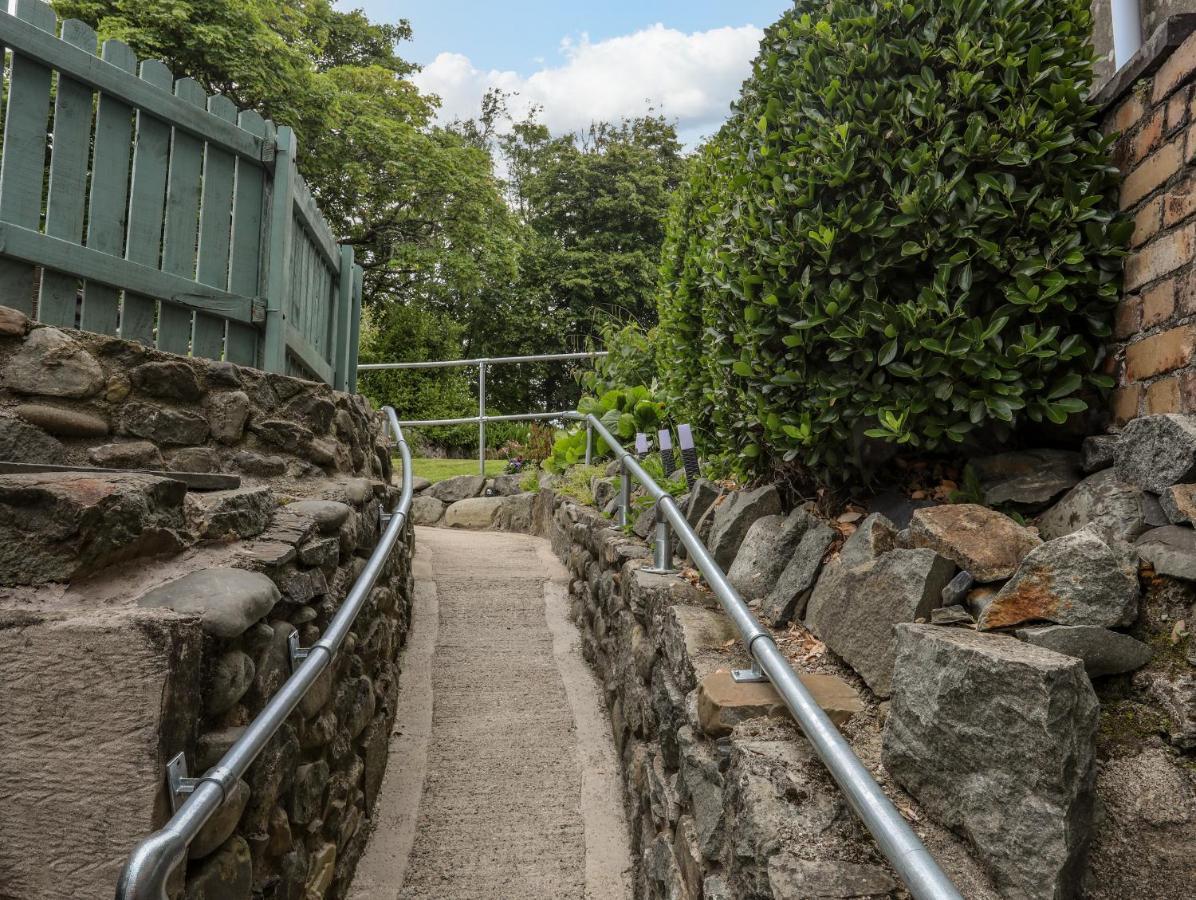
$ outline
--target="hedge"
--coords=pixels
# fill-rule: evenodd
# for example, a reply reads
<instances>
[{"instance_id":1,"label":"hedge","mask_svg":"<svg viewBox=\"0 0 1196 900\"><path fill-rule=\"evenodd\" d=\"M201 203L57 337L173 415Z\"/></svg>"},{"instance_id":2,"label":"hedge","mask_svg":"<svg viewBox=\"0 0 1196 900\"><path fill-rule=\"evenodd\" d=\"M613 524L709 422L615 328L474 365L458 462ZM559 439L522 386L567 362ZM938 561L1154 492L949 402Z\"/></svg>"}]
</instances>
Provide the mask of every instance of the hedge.
<instances>
[{"instance_id":1,"label":"hedge","mask_svg":"<svg viewBox=\"0 0 1196 900\"><path fill-rule=\"evenodd\" d=\"M661 372L671 403L705 427L709 445L730 451L745 470L798 460L824 473L858 474L866 443L879 441L926 453L978 437L1004 439L1027 421L1062 423L1112 382L1097 371L1119 289L1119 272L1130 225L1115 216L1117 177L1087 95L1092 76L1091 17L1086 0L931 0L921 3L798 0L794 9L768 30L733 117L695 160L670 214L659 294Z\"/></svg>"}]
</instances>

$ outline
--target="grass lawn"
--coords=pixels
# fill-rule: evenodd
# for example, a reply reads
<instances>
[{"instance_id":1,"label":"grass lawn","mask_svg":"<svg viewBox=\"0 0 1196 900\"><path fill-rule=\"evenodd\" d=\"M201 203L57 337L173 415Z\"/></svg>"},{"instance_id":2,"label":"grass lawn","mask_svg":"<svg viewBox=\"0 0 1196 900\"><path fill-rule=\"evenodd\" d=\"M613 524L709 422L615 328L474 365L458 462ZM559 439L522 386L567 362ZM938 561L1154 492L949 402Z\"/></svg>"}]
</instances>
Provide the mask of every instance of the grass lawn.
<instances>
[{"instance_id":1,"label":"grass lawn","mask_svg":"<svg viewBox=\"0 0 1196 900\"><path fill-rule=\"evenodd\" d=\"M450 478L462 475L478 475L478 459L454 459L414 458L413 463L413 475L425 478L434 483ZM486 476L493 476L503 474L507 462L503 460L486 460ZM401 461L396 458L394 464L396 473L401 472Z\"/></svg>"}]
</instances>

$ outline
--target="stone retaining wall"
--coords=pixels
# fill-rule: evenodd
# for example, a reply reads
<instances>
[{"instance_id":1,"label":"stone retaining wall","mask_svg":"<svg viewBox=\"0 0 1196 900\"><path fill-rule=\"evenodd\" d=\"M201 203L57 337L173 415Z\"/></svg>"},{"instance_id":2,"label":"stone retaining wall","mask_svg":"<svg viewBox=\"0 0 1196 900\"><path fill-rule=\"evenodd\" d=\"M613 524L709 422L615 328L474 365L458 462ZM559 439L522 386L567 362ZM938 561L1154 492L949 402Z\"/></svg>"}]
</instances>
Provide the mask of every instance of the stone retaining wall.
<instances>
[{"instance_id":1,"label":"stone retaining wall","mask_svg":"<svg viewBox=\"0 0 1196 900\"><path fill-rule=\"evenodd\" d=\"M0 474L0 898L106 900L132 847L172 814L164 779L167 760L182 751L193 777L212 767L292 673L288 636L311 647L340 608L380 537L380 510L393 508L400 492L389 479L389 452L382 423L361 398L335 393L320 385L224 364L169 356L111 338L32 326L18 314L0 308L0 460L99 466L111 472ZM368 833L395 715L399 650L406 640L411 610L413 530L407 527L339 654L191 847L189 862L177 871L170 896L187 900L335 900L345 895ZM127 467L238 473L240 488L198 491L171 477L119 471Z\"/></svg>"}]
</instances>

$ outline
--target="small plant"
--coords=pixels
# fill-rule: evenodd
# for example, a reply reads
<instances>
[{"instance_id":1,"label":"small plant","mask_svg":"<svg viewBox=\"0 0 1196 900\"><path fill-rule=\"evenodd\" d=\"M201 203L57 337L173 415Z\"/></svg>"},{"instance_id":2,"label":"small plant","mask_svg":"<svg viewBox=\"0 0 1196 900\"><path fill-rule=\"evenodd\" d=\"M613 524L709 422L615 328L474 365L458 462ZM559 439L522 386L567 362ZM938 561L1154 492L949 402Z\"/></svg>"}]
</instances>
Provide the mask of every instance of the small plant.
<instances>
[{"instance_id":1,"label":"small plant","mask_svg":"<svg viewBox=\"0 0 1196 900\"><path fill-rule=\"evenodd\" d=\"M633 388L611 389L598 397L588 396L581 399L578 409L581 413L594 415L621 442L631 442L637 432L653 433L662 421L664 404L654 397L650 389L642 385ZM558 433L552 453L545 461L545 469L559 473L585 459L586 429L583 423ZM591 459L605 458L611 450L604 441L595 433Z\"/></svg>"},{"instance_id":2,"label":"small plant","mask_svg":"<svg viewBox=\"0 0 1196 900\"><path fill-rule=\"evenodd\" d=\"M505 469L506 474L520 474L530 468L535 468L534 461L521 455L509 457Z\"/></svg>"},{"instance_id":3,"label":"small plant","mask_svg":"<svg viewBox=\"0 0 1196 900\"><path fill-rule=\"evenodd\" d=\"M532 493L536 493L540 490L539 477L538 472L534 469L527 472L524 477L520 482L520 489L525 492Z\"/></svg>"},{"instance_id":4,"label":"small plant","mask_svg":"<svg viewBox=\"0 0 1196 900\"><path fill-rule=\"evenodd\" d=\"M602 466L594 466L576 465L566 470L560 482L556 487L556 493L568 497L586 506L593 506L595 501L592 486L593 479L606 475Z\"/></svg>"}]
</instances>

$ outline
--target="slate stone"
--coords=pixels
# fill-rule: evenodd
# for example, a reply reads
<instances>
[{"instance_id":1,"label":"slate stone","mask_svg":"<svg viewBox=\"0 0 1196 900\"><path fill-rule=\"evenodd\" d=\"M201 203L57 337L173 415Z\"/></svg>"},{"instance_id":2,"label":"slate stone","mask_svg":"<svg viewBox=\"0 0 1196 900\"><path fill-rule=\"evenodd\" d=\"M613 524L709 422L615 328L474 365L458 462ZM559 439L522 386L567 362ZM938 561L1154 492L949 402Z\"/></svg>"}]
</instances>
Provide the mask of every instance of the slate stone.
<instances>
[{"instance_id":1,"label":"slate stone","mask_svg":"<svg viewBox=\"0 0 1196 900\"><path fill-rule=\"evenodd\" d=\"M39 428L18 419L8 418L0 418L0 460L19 463L64 464L66 460L66 449L62 443Z\"/></svg>"},{"instance_id":2,"label":"slate stone","mask_svg":"<svg viewBox=\"0 0 1196 900\"><path fill-rule=\"evenodd\" d=\"M1033 507L1040 507L1071 488L1080 481L1082 474L1079 455L1073 452L1053 449L1032 450L1007 452L973 459L969 462L983 488L985 502L992 507L1009 503Z\"/></svg>"},{"instance_id":3,"label":"slate stone","mask_svg":"<svg viewBox=\"0 0 1196 900\"><path fill-rule=\"evenodd\" d=\"M961 603L974 586L975 580L971 573L961 570L948 584L942 591L942 602L945 607L950 607Z\"/></svg>"},{"instance_id":4,"label":"slate stone","mask_svg":"<svg viewBox=\"0 0 1196 900\"><path fill-rule=\"evenodd\" d=\"M240 450L233 457L233 463L238 470L247 474L265 477L276 477L286 473L286 460L281 457L261 454L248 450Z\"/></svg>"},{"instance_id":5,"label":"slate stone","mask_svg":"<svg viewBox=\"0 0 1196 900\"><path fill-rule=\"evenodd\" d=\"M940 605L943 589L955 573L955 566L951 561L929 549L896 549L874 560L846 570L824 591L821 581L807 612L806 626L861 676L879 697L889 697L894 662L897 650L893 625L929 619L932 611Z\"/></svg>"},{"instance_id":6,"label":"slate stone","mask_svg":"<svg viewBox=\"0 0 1196 900\"><path fill-rule=\"evenodd\" d=\"M188 445L205 443L209 433L209 426L206 418L190 410L161 407L141 402L129 402L122 407L118 415L117 428L119 433L145 438L159 445Z\"/></svg>"},{"instance_id":7,"label":"slate stone","mask_svg":"<svg viewBox=\"0 0 1196 900\"><path fill-rule=\"evenodd\" d=\"M787 517L776 515L764 516L751 524L728 572L728 579L745 600L755 600L766 596L774 587L781 573L788 564L799 542L812 523L813 517L803 509L797 509Z\"/></svg>"},{"instance_id":8,"label":"slate stone","mask_svg":"<svg viewBox=\"0 0 1196 900\"><path fill-rule=\"evenodd\" d=\"M811 520L801 539L770 592L763 598L760 611L763 619L773 628L804 616L809 599L821 570L826 553L838 535L836 531L821 521Z\"/></svg>"},{"instance_id":9,"label":"slate stone","mask_svg":"<svg viewBox=\"0 0 1196 900\"><path fill-rule=\"evenodd\" d=\"M692 528L696 528L698 522L711 507L714 502L725 492L722 486L703 478L699 478L695 482L688 495L688 500L683 509L687 521Z\"/></svg>"},{"instance_id":10,"label":"slate stone","mask_svg":"<svg viewBox=\"0 0 1196 900\"><path fill-rule=\"evenodd\" d=\"M252 893L252 862L249 847L245 839L238 834L227 840L219 849L198 864L196 868L188 873L184 900L250 900Z\"/></svg>"},{"instance_id":11,"label":"slate stone","mask_svg":"<svg viewBox=\"0 0 1196 900\"><path fill-rule=\"evenodd\" d=\"M339 538L334 535L313 540L300 547L298 552L300 561L305 566L319 567L332 566L338 562L340 554ZM292 621L296 621L293 617Z\"/></svg>"},{"instance_id":12,"label":"slate stone","mask_svg":"<svg viewBox=\"0 0 1196 900\"><path fill-rule=\"evenodd\" d=\"M1160 504L1169 522L1175 525L1189 525L1196 524L1196 484L1181 484L1171 486L1159 496Z\"/></svg>"},{"instance_id":13,"label":"slate stone","mask_svg":"<svg viewBox=\"0 0 1196 900\"><path fill-rule=\"evenodd\" d=\"M1081 445L1081 466L1085 473L1091 474L1111 467L1114 463L1116 446L1119 440L1120 436L1116 434L1086 436Z\"/></svg>"},{"instance_id":14,"label":"slate stone","mask_svg":"<svg viewBox=\"0 0 1196 900\"><path fill-rule=\"evenodd\" d=\"M141 392L156 397L187 401L194 401L200 398L202 391L196 372L189 364L180 361L170 360L145 363L133 369L131 375L132 384Z\"/></svg>"},{"instance_id":15,"label":"slate stone","mask_svg":"<svg viewBox=\"0 0 1196 900\"><path fill-rule=\"evenodd\" d=\"M1070 491L1054 506L1041 516L1036 525L1044 539L1054 539L1076 532L1094 523L1121 539L1132 541L1148 527L1147 520L1151 517L1157 502L1141 489L1119 479L1115 470L1106 469L1087 478Z\"/></svg>"},{"instance_id":16,"label":"slate stone","mask_svg":"<svg viewBox=\"0 0 1196 900\"><path fill-rule=\"evenodd\" d=\"M497 514L505 502L505 497L473 497L454 502L445 509L443 523L447 528L487 529L492 525Z\"/></svg>"},{"instance_id":17,"label":"slate stone","mask_svg":"<svg viewBox=\"0 0 1196 900\"><path fill-rule=\"evenodd\" d=\"M218 637L233 638L240 636L252 625L270 612L281 597L278 587L264 574L229 568L212 568L191 573L147 592L137 601L140 606L150 608L165 607L180 613L199 615L203 630Z\"/></svg>"},{"instance_id":18,"label":"slate stone","mask_svg":"<svg viewBox=\"0 0 1196 900\"><path fill-rule=\"evenodd\" d=\"M1136 565L1130 548L1120 542L1106 538L1093 525L1083 530L1042 544L1027 555L1012 578L1004 585L978 620L980 630L1008 627L1028 622L1043 621L1066 625L1127 626L1137 618L1139 590Z\"/></svg>"},{"instance_id":19,"label":"slate stone","mask_svg":"<svg viewBox=\"0 0 1196 900\"><path fill-rule=\"evenodd\" d=\"M790 851L784 850L767 858L768 881L772 896L778 898L818 898L824 900L835 898L890 898L898 885L883 867L877 865L830 859L803 859Z\"/></svg>"},{"instance_id":20,"label":"slate stone","mask_svg":"<svg viewBox=\"0 0 1196 900\"><path fill-rule=\"evenodd\" d=\"M108 420L91 413L41 404L23 404L14 408L14 412L23 419L51 434L63 437L81 438L86 437L101 437L109 434Z\"/></svg>"},{"instance_id":21,"label":"slate stone","mask_svg":"<svg viewBox=\"0 0 1196 900\"><path fill-rule=\"evenodd\" d=\"M0 583L8 585L35 584L81 578L100 569L135 558L177 551L182 548L183 504L187 488L179 482L148 475L53 472L0 476Z\"/></svg>"},{"instance_id":22,"label":"slate stone","mask_svg":"<svg viewBox=\"0 0 1196 900\"><path fill-rule=\"evenodd\" d=\"M41 396L83 399L97 394L105 383L103 370L95 358L73 339L57 328L43 327L31 332L19 351L11 358L0 379L7 388L18 393Z\"/></svg>"},{"instance_id":23,"label":"slate stone","mask_svg":"<svg viewBox=\"0 0 1196 900\"><path fill-rule=\"evenodd\" d=\"M218 442L228 445L236 444L242 440L251 409L248 395L243 390L210 394L206 402L208 420L212 436Z\"/></svg>"},{"instance_id":24,"label":"slate stone","mask_svg":"<svg viewBox=\"0 0 1196 900\"><path fill-rule=\"evenodd\" d=\"M475 498L481 494L485 486L485 479L480 476L465 475L447 479L434 484L422 494L431 497L450 505L464 499Z\"/></svg>"},{"instance_id":25,"label":"slate stone","mask_svg":"<svg viewBox=\"0 0 1196 900\"><path fill-rule=\"evenodd\" d=\"M976 621L964 606L956 604L933 610L930 617L930 623L934 625L950 626L955 625L971 625Z\"/></svg>"},{"instance_id":26,"label":"slate stone","mask_svg":"<svg viewBox=\"0 0 1196 900\"><path fill-rule=\"evenodd\" d=\"M894 671L892 703L883 736L882 761L886 769L938 823L964 836L994 879L1001 896L1051 900L1070 895L1080 882L1092 814L1095 748L1099 706L1081 661L1007 637L926 625L900 625L897 630L898 655Z\"/></svg>"},{"instance_id":27,"label":"slate stone","mask_svg":"<svg viewBox=\"0 0 1196 900\"><path fill-rule=\"evenodd\" d=\"M270 523L276 505L272 491L266 487L248 487L237 489L189 494L188 502L197 532L204 538L217 539L232 535L243 539L255 537L265 531Z\"/></svg>"},{"instance_id":28,"label":"slate stone","mask_svg":"<svg viewBox=\"0 0 1196 900\"><path fill-rule=\"evenodd\" d=\"M1196 582L1196 531L1189 527L1172 525L1153 529L1142 534L1134 545L1139 557L1150 564L1157 574Z\"/></svg>"},{"instance_id":29,"label":"slate stone","mask_svg":"<svg viewBox=\"0 0 1196 900\"><path fill-rule=\"evenodd\" d=\"M756 520L766 516L779 514L781 510L780 496L775 486L770 485L756 489L732 492L714 510L708 546L716 562L725 572L731 566L750 527Z\"/></svg>"},{"instance_id":30,"label":"slate stone","mask_svg":"<svg viewBox=\"0 0 1196 900\"><path fill-rule=\"evenodd\" d=\"M1078 626L1050 625L1018 629L1015 633L1018 638L1032 644L1081 660L1089 677L1093 678L1133 671L1147 664L1153 655L1148 645L1128 635L1097 626Z\"/></svg>"},{"instance_id":31,"label":"slate stone","mask_svg":"<svg viewBox=\"0 0 1196 900\"><path fill-rule=\"evenodd\" d=\"M978 582L999 581L1012 575L1023 558L1040 543L1039 538L1007 516L985 507L973 504L939 505L915 511L909 527L909 540L913 547L931 549L954 562L959 568L972 574Z\"/></svg>"},{"instance_id":32,"label":"slate stone","mask_svg":"<svg viewBox=\"0 0 1196 900\"><path fill-rule=\"evenodd\" d=\"M1120 480L1159 495L1171 485L1191 481L1196 474L1196 416L1164 414L1139 417L1129 422L1121 433L1116 447L1114 468Z\"/></svg>"},{"instance_id":33,"label":"slate stone","mask_svg":"<svg viewBox=\"0 0 1196 900\"><path fill-rule=\"evenodd\" d=\"M352 509L346 504L337 501L325 500L303 500L286 505L291 512L308 517L315 521L319 531L324 534L331 534L336 533L352 513Z\"/></svg>"},{"instance_id":34,"label":"slate stone","mask_svg":"<svg viewBox=\"0 0 1196 900\"><path fill-rule=\"evenodd\" d=\"M214 716L225 712L233 707L245 694L253 683L255 672L255 664L247 654L239 650L233 650L219 656L212 665L209 680L206 687L204 708L206 713Z\"/></svg>"},{"instance_id":35,"label":"slate stone","mask_svg":"<svg viewBox=\"0 0 1196 900\"><path fill-rule=\"evenodd\" d=\"M414 525L421 526L434 526L442 520L446 506L443 502L433 497L422 495L418 495L413 498L410 509L411 520Z\"/></svg>"}]
</instances>

